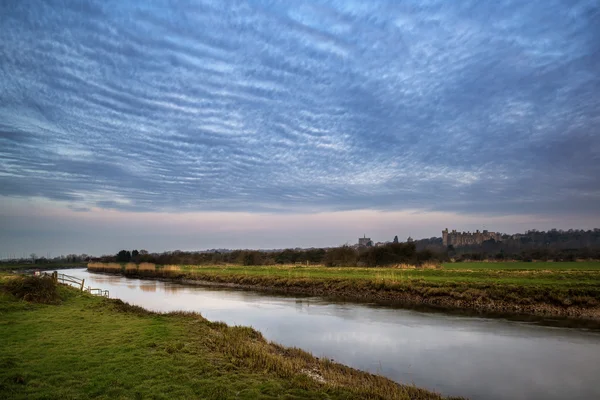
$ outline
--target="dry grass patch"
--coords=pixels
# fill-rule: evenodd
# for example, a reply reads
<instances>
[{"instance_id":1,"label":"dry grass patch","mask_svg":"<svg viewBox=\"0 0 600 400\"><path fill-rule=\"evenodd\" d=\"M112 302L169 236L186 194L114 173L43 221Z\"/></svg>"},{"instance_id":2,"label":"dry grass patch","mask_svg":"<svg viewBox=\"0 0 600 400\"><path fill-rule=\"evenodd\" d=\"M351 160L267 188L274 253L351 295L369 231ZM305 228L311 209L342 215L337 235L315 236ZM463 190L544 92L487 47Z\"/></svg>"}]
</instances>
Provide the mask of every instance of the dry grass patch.
<instances>
[{"instance_id":1,"label":"dry grass patch","mask_svg":"<svg viewBox=\"0 0 600 400\"><path fill-rule=\"evenodd\" d=\"M137 272L137 265L134 263L127 263L125 266L125 271L126 273Z\"/></svg>"},{"instance_id":2,"label":"dry grass patch","mask_svg":"<svg viewBox=\"0 0 600 400\"><path fill-rule=\"evenodd\" d=\"M427 262L429 263L424 263L417 267L417 268L422 269L440 269L442 268L441 264L435 263L431 263Z\"/></svg>"},{"instance_id":3,"label":"dry grass patch","mask_svg":"<svg viewBox=\"0 0 600 400\"><path fill-rule=\"evenodd\" d=\"M392 266L392 268L397 269L414 269L418 268L414 265L408 264L401 263L403 264L399 264Z\"/></svg>"},{"instance_id":4,"label":"dry grass patch","mask_svg":"<svg viewBox=\"0 0 600 400\"><path fill-rule=\"evenodd\" d=\"M371 399L443 399L440 395L411 386L400 385L384 377L356 370L327 359L319 359L300 349L294 348L288 348L266 341L260 333L250 328L244 327L229 327L221 323L209 323L212 329L208 337L215 349L227 355L231 361L237 365L259 371L264 371L275 374L281 378L292 380L307 390L316 385L330 390L344 389L352 393L352 398ZM298 378L304 376L305 380Z\"/></svg>"},{"instance_id":5,"label":"dry grass patch","mask_svg":"<svg viewBox=\"0 0 600 400\"><path fill-rule=\"evenodd\" d=\"M182 271L180 266L176 265L166 265L160 270L164 276L175 276Z\"/></svg>"},{"instance_id":6,"label":"dry grass patch","mask_svg":"<svg viewBox=\"0 0 600 400\"><path fill-rule=\"evenodd\" d=\"M122 270L122 268L120 264L116 263L105 263L93 262L87 264L87 268L92 271L101 272L110 272L114 273L123 271Z\"/></svg>"},{"instance_id":7,"label":"dry grass patch","mask_svg":"<svg viewBox=\"0 0 600 400\"><path fill-rule=\"evenodd\" d=\"M104 268L104 264L103 263L95 262L91 262L87 264L88 269L93 270L98 270Z\"/></svg>"},{"instance_id":8,"label":"dry grass patch","mask_svg":"<svg viewBox=\"0 0 600 400\"><path fill-rule=\"evenodd\" d=\"M154 263L150 263L144 262L139 264L138 269L140 271L154 271L156 270L156 266Z\"/></svg>"}]
</instances>

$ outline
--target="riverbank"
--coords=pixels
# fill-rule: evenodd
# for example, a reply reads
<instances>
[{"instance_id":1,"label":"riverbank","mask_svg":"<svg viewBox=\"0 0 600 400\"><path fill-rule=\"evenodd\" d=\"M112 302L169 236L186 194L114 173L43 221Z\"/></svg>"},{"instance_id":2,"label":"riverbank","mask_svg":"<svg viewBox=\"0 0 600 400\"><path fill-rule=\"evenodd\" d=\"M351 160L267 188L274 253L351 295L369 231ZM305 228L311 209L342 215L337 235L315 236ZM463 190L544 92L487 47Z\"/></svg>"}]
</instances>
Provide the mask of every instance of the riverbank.
<instances>
[{"instance_id":1,"label":"riverbank","mask_svg":"<svg viewBox=\"0 0 600 400\"><path fill-rule=\"evenodd\" d=\"M29 398L205 398L210 399L253 398L406 399L443 399L440 395L416 387L399 385L389 379L355 370L328 360L318 359L300 349L286 348L266 341L259 332L247 327L228 327L224 323L208 321L198 314L181 312L158 314L115 300L95 297L75 289L59 286L56 298L50 297L50 305L21 301L6 290L7 281L24 278L0 274L0 336L4 342L0 349L0 398L24 399Z\"/></svg>"},{"instance_id":2,"label":"riverbank","mask_svg":"<svg viewBox=\"0 0 600 400\"><path fill-rule=\"evenodd\" d=\"M418 269L368 268L340 268L289 266L156 266L152 264L89 264L88 269L93 272L115 273L133 276L164 278L204 285L219 285L254 290L337 298L409 306L421 306L486 313L518 314L548 317L561 317L600 322L600 264L588 263L586 269L566 263L563 268L554 264L550 270L544 263L538 263L538 269L515 269L513 265L503 269L503 263L472 269L465 263L459 268Z\"/></svg>"}]
</instances>

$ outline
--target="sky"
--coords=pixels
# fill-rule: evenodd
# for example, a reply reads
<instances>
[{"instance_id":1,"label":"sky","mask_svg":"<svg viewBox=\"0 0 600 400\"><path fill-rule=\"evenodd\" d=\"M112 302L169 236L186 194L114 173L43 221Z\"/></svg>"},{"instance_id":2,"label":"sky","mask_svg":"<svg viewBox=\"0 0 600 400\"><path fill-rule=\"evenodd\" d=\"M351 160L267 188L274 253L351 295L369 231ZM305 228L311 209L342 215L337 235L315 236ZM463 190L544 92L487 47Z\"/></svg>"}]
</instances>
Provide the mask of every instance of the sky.
<instances>
[{"instance_id":1,"label":"sky","mask_svg":"<svg viewBox=\"0 0 600 400\"><path fill-rule=\"evenodd\" d=\"M163 1L5 0L0 2L0 258L33 252L54 256L67 253L112 254L123 248L145 248L152 252L178 249L319 247L353 243L364 234L378 240L440 236L443 228L466 230L485 229L510 233L532 229L600 227L600 8L598 0L562 1L547 0L295 1Z\"/></svg>"}]
</instances>

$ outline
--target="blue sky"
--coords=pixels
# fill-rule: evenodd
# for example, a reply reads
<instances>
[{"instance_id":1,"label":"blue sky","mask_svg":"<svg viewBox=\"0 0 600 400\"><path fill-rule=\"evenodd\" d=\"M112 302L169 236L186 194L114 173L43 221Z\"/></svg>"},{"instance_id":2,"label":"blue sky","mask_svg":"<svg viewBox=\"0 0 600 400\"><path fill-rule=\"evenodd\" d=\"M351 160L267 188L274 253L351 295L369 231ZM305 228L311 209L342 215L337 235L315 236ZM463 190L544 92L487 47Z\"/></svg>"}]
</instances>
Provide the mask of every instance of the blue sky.
<instances>
[{"instance_id":1,"label":"blue sky","mask_svg":"<svg viewBox=\"0 0 600 400\"><path fill-rule=\"evenodd\" d=\"M354 240L361 233L439 236L445 222L458 228L481 227L514 231L535 227L594 227L600 222L600 11L599 1L128 1L7 1L0 2L0 214L2 251L67 251L109 252L135 242L133 226L143 215L149 250L189 247L272 247L332 245ZM252 221L260 215L258 227L228 228L217 235L221 221ZM185 222L211 220L202 233L186 231ZM295 218L313 221L304 234L296 229ZM183 233L186 239L164 234L166 224ZM125 234L115 245L110 239L110 231ZM276 224L289 227L283 240ZM68 244L51 244L62 237ZM357 221L346 227L342 219Z\"/></svg>"}]
</instances>

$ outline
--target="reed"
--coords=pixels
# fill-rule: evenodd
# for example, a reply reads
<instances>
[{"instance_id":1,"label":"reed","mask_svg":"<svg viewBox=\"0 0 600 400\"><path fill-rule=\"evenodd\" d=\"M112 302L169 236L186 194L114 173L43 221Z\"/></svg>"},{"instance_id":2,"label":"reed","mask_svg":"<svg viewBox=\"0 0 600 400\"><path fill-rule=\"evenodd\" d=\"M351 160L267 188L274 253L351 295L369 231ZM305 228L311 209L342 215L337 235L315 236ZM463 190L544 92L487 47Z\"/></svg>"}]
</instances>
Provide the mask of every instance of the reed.
<instances>
[{"instance_id":1,"label":"reed","mask_svg":"<svg viewBox=\"0 0 600 400\"><path fill-rule=\"evenodd\" d=\"M125 273L127 274L136 273L137 271L137 265L134 263L127 263L125 266Z\"/></svg>"},{"instance_id":2,"label":"reed","mask_svg":"<svg viewBox=\"0 0 600 400\"><path fill-rule=\"evenodd\" d=\"M92 262L87 265L88 269L97 272L107 272L114 273L121 272L122 268L120 264L116 263L106 263Z\"/></svg>"},{"instance_id":3,"label":"reed","mask_svg":"<svg viewBox=\"0 0 600 400\"><path fill-rule=\"evenodd\" d=\"M140 262L138 269L140 272L145 271L154 271L156 270L156 266L154 263L150 263L145 262L141 263Z\"/></svg>"},{"instance_id":4,"label":"reed","mask_svg":"<svg viewBox=\"0 0 600 400\"><path fill-rule=\"evenodd\" d=\"M181 267L177 265L165 265L162 269L162 275L165 276L174 276L180 273L181 271Z\"/></svg>"},{"instance_id":5,"label":"reed","mask_svg":"<svg viewBox=\"0 0 600 400\"><path fill-rule=\"evenodd\" d=\"M103 263L95 262L91 262L87 264L88 269L93 270L99 270L104 268L104 264Z\"/></svg>"}]
</instances>

